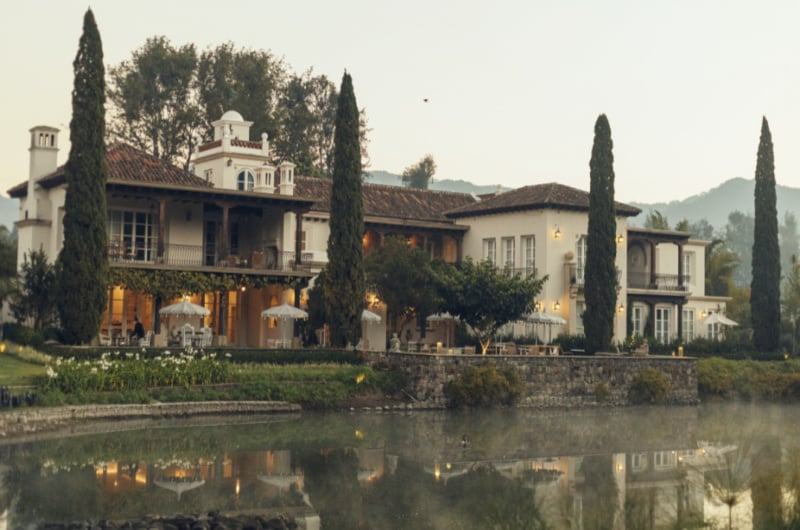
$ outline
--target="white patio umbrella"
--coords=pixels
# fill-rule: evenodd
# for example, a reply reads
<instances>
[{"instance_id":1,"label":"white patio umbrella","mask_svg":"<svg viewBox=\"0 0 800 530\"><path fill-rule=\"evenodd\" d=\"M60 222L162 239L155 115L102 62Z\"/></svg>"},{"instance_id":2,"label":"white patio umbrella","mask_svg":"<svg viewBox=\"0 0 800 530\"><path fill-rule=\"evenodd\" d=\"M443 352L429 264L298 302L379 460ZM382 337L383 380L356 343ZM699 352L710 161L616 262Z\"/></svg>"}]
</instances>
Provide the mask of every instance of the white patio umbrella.
<instances>
[{"instance_id":1,"label":"white patio umbrella","mask_svg":"<svg viewBox=\"0 0 800 530\"><path fill-rule=\"evenodd\" d=\"M730 326L738 326L738 323L724 316L719 313L711 313L703 319L703 323L707 325L714 324L720 324Z\"/></svg>"},{"instance_id":2,"label":"white patio umbrella","mask_svg":"<svg viewBox=\"0 0 800 530\"><path fill-rule=\"evenodd\" d=\"M205 480L192 480L173 479L169 480L154 480L154 484L157 486L177 493L179 501L183 492L191 490L201 486L205 484Z\"/></svg>"},{"instance_id":3,"label":"white patio umbrella","mask_svg":"<svg viewBox=\"0 0 800 530\"><path fill-rule=\"evenodd\" d=\"M362 312L361 318L362 322L372 322L379 323L381 320L381 316L371 311L364 309Z\"/></svg>"},{"instance_id":4,"label":"white patio umbrella","mask_svg":"<svg viewBox=\"0 0 800 530\"><path fill-rule=\"evenodd\" d=\"M202 327L202 317L206 316L210 314L210 310L200 305L189 302L185 297L181 302L164 307L159 310L159 314L162 316L174 316L190 318L196 316L200 316L200 322L199 326Z\"/></svg>"},{"instance_id":5,"label":"white patio umbrella","mask_svg":"<svg viewBox=\"0 0 800 530\"><path fill-rule=\"evenodd\" d=\"M436 313L427 317L427 322L444 322L445 326L446 343L445 347L449 349L450 337L450 330L451 326L450 323L455 321L456 317L452 315L448 312L443 312L441 313Z\"/></svg>"},{"instance_id":6,"label":"white patio umbrella","mask_svg":"<svg viewBox=\"0 0 800 530\"><path fill-rule=\"evenodd\" d=\"M308 313L301 309L285 303L280 305L268 308L261 313L262 318L278 318L281 322L281 338L284 342L286 339L284 331L286 327L285 322L289 320L305 319L308 318Z\"/></svg>"},{"instance_id":7,"label":"white patio umbrella","mask_svg":"<svg viewBox=\"0 0 800 530\"><path fill-rule=\"evenodd\" d=\"M552 337L552 325L564 325L567 323L565 319L555 314L537 311L525 316L526 320L535 324L542 324L548 326L548 344ZM538 332L537 337L538 339Z\"/></svg>"}]
</instances>

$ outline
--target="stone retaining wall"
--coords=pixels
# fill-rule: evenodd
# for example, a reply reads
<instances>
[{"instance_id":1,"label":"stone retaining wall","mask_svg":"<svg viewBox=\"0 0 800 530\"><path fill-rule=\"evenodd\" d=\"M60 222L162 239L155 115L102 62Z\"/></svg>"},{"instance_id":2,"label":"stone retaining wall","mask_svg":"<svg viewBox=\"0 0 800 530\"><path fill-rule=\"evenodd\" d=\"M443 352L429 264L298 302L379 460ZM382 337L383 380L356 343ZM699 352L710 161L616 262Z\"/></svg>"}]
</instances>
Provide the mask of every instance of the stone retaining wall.
<instances>
[{"instance_id":1,"label":"stone retaining wall","mask_svg":"<svg viewBox=\"0 0 800 530\"><path fill-rule=\"evenodd\" d=\"M284 412L295 412L301 410L299 405L282 402L247 401L237 402L182 402L147 404L91 405L52 407L15 408L0 413L0 437L51 431L95 421L104 420L152 419L172 417L239 414L260 414Z\"/></svg>"},{"instance_id":2,"label":"stone retaining wall","mask_svg":"<svg viewBox=\"0 0 800 530\"><path fill-rule=\"evenodd\" d=\"M433 408L445 408L444 386L463 372L466 368L488 362L503 365L511 365L517 370L526 386L517 406L540 408L619 406L630 405L628 397L632 381L636 375L646 368L651 367L663 372L671 385L666 400L668 404L689 405L699 404L696 358L649 356L644 357L616 356L501 356L416 354L392 352L372 352L365 354L367 363L376 368L386 367L401 370L407 374L411 396L418 401L418 406ZM604 399L598 400L597 389L601 384L605 390Z\"/></svg>"}]
</instances>

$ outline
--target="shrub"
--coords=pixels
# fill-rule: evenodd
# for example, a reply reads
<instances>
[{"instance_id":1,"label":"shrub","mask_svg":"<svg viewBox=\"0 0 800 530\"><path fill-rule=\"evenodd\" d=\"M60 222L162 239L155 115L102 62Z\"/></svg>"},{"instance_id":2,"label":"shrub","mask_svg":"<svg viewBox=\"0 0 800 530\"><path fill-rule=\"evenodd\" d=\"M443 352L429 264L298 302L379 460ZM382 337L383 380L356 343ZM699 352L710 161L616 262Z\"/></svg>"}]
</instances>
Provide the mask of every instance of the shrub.
<instances>
[{"instance_id":1,"label":"shrub","mask_svg":"<svg viewBox=\"0 0 800 530\"><path fill-rule=\"evenodd\" d=\"M472 407L482 407L513 404L523 392L523 384L514 368L507 365L499 369L493 364L485 364L481 366L468 368L459 376L445 385L444 391L449 407L453 408Z\"/></svg>"},{"instance_id":2,"label":"shrub","mask_svg":"<svg viewBox=\"0 0 800 530\"><path fill-rule=\"evenodd\" d=\"M649 403L656 404L663 403L666 399L670 386L668 379L664 373L649 366L634 376L629 393L629 399L634 404L645 404Z\"/></svg>"},{"instance_id":3,"label":"shrub","mask_svg":"<svg viewBox=\"0 0 800 530\"><path fill-rule=\"evenodd\" d=\"M569 352L572 350L585 350L585 336L581 334L569 335L571 334L560 334L553 340L553 344L559 345L563 352Z\"/></svg>"},{"instance_id":4,"label":"shrub","mask_svg":"<svg viewBox=\"0 0 800 530\"><path fill-rule=\"evenodd\" d=\"M595 398L598 403L602 403L608 401L611 396L611 392L609 387L607 383L603 382L598 384L595 388Z\"/></svg>"}]
</instances>

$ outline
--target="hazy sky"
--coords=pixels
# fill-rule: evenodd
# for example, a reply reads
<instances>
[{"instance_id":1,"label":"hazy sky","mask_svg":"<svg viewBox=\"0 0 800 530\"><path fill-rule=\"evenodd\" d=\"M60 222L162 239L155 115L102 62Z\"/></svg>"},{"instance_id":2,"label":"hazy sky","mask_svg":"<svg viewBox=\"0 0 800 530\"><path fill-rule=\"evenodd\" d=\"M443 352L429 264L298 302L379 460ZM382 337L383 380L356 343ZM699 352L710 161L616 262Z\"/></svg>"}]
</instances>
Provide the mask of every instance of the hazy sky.
<instances>
[{"instance_id":1,"label":"hazy sky","mask_svg":"<svg viewBox=\"0 0 800 530\"><path fill-rule=\"evenodd\" d=\"M152 36L165 35L175 45L194 43L201 49L230 41L238 46L271 50L298 73L311 67L339 84L345 68L351 73L359 106L366 109L370 129L370 167L398 173L430 152L438 165L437 177L514 187L554 181L589 190L588 168L595 120L601 112L608 116L613 134L617 200L652 202L679 199L707 190L732 177L753 178L762 115L768 117L775 145L776 177L779 184L800 185L800 1L689 0L647 1L636 0L402 1L358 0L272 1L97 0L91 3L102 37L106 64L118 64ZM45 0L37 2L15 2L4 9L0 61L6 81L1 93L5 126L0 129L6 170L0 177L1 192L28 177L28 128L42 124L61 127L60 164L67 159L73 70L87 0Z\"/></svg>"}]
</instances>

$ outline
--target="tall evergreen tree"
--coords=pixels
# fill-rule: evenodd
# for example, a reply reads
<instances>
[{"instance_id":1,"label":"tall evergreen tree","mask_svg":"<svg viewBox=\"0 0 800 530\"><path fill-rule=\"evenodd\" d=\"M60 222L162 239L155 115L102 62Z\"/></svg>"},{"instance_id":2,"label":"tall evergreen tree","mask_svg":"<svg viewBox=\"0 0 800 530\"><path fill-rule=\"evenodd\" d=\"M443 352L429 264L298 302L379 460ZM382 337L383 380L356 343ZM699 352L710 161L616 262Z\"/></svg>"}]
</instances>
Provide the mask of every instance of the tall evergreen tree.
<instances>
[{"instance_id":1,"label":"tall evergreen tree","mask_svg":"<svg viewBox=\"0 0 800 530\"><path fill-rule=\"evenodd\" d=\"M362 238L364 231L364 218L362 196L362 173L359 124L359 114L350 74L344 73L338 100L334 141L333 176L330 217L330 233L328 244L327 280L324 285L327 313L331 329L331 342L333 346L345 347L348 343L355 345L361 337L361 312L364 307L365 287Z\"/></svg>"},{"instance_id":2,"label":"tall evergreen tree","mask_svg":"<svg viewBox=\"0 0 800 530\"><path fill-rule=\"evenodd\" d=\"M616 255L616 223L614 203L614 178L612 144L610 126L606 116L602 114L598 118L595 125L595 134L590 165L590 196L585 277L585 292L586 308L583 317L587 353L593 353L606 349L610 346L613 334L617 283L615 263Z\"/></svg>"},{"instance_id":3,"label":"tall evergreen tree","mask_svg":"<svg viewBox=\"0 0 800 530\"><path fill-rule=\"evenodd\" d=\"M106 222L106 183L107 177L105 136L105 89L102 44L92 11L88 9L84 18L83 30L74 64L74 87L72 95L73 112L70 127L71 148L65 170L67 187L64 220L64 243L60 255L60 270L58 306L66 342L74 344L87 343L97 335L106 303L108 266Z\"/></svg>"},{"instance_id":4,"label":"tall evergreen tree","mask_svg":"<svg viewBox=\"0 0 800 530\"><path fill-rule=\"evenodd\" d=\"M757 160L755 179L754 233L752 259L751 304L751 315L753 327L753 344L757 351L768 352L777 351L780 332L780 253L778 241L778 232L773 146L767 119L763 117Z\"/></svg>"}]
</instances>

